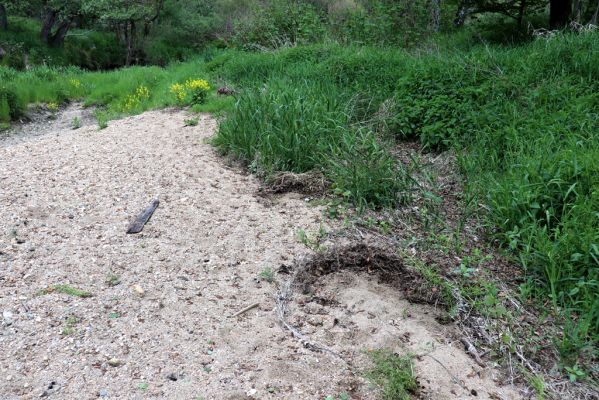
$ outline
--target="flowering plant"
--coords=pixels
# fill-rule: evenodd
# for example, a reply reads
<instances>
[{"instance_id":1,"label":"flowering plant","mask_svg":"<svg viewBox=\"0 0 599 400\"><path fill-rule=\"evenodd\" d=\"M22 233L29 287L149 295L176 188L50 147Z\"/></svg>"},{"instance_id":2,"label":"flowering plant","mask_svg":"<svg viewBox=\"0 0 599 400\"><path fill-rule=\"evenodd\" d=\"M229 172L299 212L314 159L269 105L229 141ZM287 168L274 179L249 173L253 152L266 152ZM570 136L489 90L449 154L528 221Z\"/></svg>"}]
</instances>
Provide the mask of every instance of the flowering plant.
<instances>
[{"instance_id":1,"label":"flowering plant","mask_svg":"<svg viewBox=\"0 0 599 400\"><path fill-rule=\"evenodd\" d=\"M173 84L170 89L171 93L175 94L178 103L182 105L187 103L188 97L191 105L201 104L205 103L208 94L211 88L207 80L201 79L188 79L184 84L178 83Z\"/></svg>"}]
</instances>

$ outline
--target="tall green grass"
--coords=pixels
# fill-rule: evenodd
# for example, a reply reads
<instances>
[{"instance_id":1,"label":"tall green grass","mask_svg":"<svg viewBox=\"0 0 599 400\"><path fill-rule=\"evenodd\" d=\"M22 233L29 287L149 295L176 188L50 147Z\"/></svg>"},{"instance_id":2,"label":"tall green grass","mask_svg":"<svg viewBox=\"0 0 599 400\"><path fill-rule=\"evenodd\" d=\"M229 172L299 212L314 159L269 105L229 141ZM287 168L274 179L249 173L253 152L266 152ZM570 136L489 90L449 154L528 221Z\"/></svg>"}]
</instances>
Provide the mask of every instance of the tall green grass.
<instances>
[{"instance_id":1,"label":"tall green grass","mask_svg":"<svg viewBox=\"0 0 599 400\"><path fill-rule=\"evenodd\" d=\"M380 143L371 130L353 127L351 123L351 116L342 92L334 85L323 82L313 84L306 81L292 83L283 80L275 81L240 96L235 105L234 110L221 124L214 143L221 150L247 162L255 170L267 175L282 171L301 173L318 169L332 182L336 191L351 200L360 208L386 206L393 206L405 200L411 185L404 168L391 157L385 146Z\"/></svg>"}]
</instances>

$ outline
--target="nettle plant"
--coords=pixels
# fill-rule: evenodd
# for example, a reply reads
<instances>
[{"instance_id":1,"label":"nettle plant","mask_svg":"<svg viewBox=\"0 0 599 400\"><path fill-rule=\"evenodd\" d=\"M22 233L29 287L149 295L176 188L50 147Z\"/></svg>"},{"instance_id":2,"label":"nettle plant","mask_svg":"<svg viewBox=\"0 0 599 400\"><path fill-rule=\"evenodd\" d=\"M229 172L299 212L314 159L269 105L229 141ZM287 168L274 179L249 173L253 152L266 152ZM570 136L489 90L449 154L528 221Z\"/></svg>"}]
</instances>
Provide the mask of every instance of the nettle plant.
<instances>
[{"instance_id":1,"label":"nettle plant","mask_svg":"<svg viewBox=\"0 0 599 400\"><path fill-rule=\"evenodd\" d=\"M171 86L170 91L175 95L177 103L180 105L185 105L189 104L192 105L203 104L206 102L207 96L211 88L207 80L201 79L189 79L183 83L176 83Z\"/></svg>"}]
</instances>

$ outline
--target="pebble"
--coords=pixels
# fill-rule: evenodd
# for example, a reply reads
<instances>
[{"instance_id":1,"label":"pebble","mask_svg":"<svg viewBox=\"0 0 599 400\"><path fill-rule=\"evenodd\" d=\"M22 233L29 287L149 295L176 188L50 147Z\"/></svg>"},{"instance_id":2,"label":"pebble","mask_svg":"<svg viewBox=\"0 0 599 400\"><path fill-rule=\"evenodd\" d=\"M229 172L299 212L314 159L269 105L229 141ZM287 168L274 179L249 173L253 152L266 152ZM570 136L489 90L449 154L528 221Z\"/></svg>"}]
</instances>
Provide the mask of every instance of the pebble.
<instances>
[{"instance_id":1,"label":"pebble","mask_svg":"<svg viewBox=\"0 0 599 400\"><path fill-rule=\"evenodd\" d=\"M10 311L6 310L2 312L3 319L6 325L11 325L13 322L13 313Z\"/></svg>"},{"instance_id":2,"label":"pebble","mask_svg":"<svg viewBox=\"0 0 599 400\"><path fill-rule=\"evenodd\" d=\"M99 396L102 397L107 397L109 396L108 392L109 391L105 389L101 389L99 392Z\"/></svg>"},{"instance_id":3,"label":"pebble","mask_svg":"<svg viewBox=\"0 0 599 400\"><path fill-rule=\"evenodd\" d=\"M145 290L140 286L136 284L137 285L133 285L133 289L138 295L143 296L144 296L145 292Z\"/></svg>"},{"instance_id":4,"label":"pebble","mask_svg":"<svg viewBox=\"0 0 599 400\"><path fill-rule=\"evenodd\" d=\"M122 363L122 361L117 358L113 358L107 361L108 365L112 367L117 367L121 365Z\"/></svg>"},{"instance_id":5,"label":"pebble","mask_svg":"<svg viewBox=\"0 0 599 400\"><path fill-rule=\"evenodd\" d=\"M173 373L171 373L166 376L166 377L168 380L173 381L173 382L178 380L178 378L177 374Z\"/></svg>"}]
</instances>

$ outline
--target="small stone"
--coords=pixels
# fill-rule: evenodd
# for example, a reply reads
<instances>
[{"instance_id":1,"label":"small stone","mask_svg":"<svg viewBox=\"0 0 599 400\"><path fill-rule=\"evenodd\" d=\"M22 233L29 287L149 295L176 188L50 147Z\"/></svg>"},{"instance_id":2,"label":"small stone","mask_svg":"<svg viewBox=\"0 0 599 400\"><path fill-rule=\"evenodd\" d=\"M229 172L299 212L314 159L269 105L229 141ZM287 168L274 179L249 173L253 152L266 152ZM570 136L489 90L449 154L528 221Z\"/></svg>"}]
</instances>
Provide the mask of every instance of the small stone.
<instances>
[{"instance_id":1,"label":"small stone","mask_svg":"<svg viewBox=\"0 0 599 400\"><path fill-rule=\"evenodd\" d=\"M99 397L107 397L109 396L108 392L109 391L105 389L101 389L99 392Z\"/></svg>"},{"instance_id":2,"label":"small stone","mask_svg":"<svg viewBox=\"0 0 599 400\"><path fill-rule=\"evenodd\" d=\"M137 285L133 285L133 289L138 295L143 296L145 295L145 291L141 286L136 284Z\"/></svg>"},{"instance_id":3,"label":"small stone","mask_svg":"<svg viewBox=\"0 0 599 400\"><path fill-rule=\"evenodd\" d=\"M8 375L6 378L7 381L11 381L13 377L11 376L13 375Z\"/></svg>"},{"instance_id":4,"label":"small stone","mask_svg":"<svg viewBox=\"0 0 599 400\"><path fill-rule=\"evenodd\" d=\"M113 359L108 360L107 364L112 367L117 367L121 365L122 365L122 361L116 358L111 358Z\"/></svg>"},{"instance_id":5,"label":"small stone","mask_svg":"<svg viewBox=\"0 0 599 400\"><path fill-rule=\"evenodd\" d=\"M167 379L174 382L178 380L178 378L177 374L173 373L171 373L166 376Z\"/></svg>"},{"instance_id":6,"label":"small stone","mask_svg":"<svg viewBox=\"0 0 599 400\"><path fill-rule=\"evenodd\" d=\"M13 322L13 313L10 311L6 310L2 312L3 319L6 325L11 325Z\"/></svg>"},{"instance_id":7,"label":"small stone","mask_svg":"<svg viewBox=\"0 0 599 400\"><path fill-rule=\"evenodd\" d=\"M257 390L255 389L250 389L247 393L246 392L247 396L254 396L257 392Z\"/></svg>"}]
</instances>

